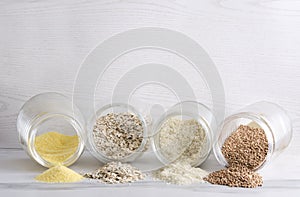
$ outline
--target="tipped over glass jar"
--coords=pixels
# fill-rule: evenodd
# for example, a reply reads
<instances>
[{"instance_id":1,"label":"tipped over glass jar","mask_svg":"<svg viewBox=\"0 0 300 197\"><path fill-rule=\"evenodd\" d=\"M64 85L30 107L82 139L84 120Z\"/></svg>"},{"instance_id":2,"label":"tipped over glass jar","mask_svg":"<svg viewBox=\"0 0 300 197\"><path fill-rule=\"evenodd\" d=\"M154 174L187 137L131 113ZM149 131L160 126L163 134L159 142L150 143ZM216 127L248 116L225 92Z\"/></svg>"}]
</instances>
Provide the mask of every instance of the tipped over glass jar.
<instances>
[{"instance_id":1,"label":"tipped over glass jar","mask_svg":"<svg viewBox=\"0 0 300 197\"><path fill-rule=\"evenodd\" d=\"M264 101L261 101L245 107L234 114L226 118L219 128L219 135L214 147L214 153L216 158L221 165L228 167L234 165L242 165L254 171L262 168L281 153L290 143L292 136L292 126L291 121L286 111L276 104Z\"/></svg>"},{"instance_id":2,"label":"tipped over glass jar","mask_svg":"<svg viewBox=\"0 0 300 197\"><path fill-rule=\"evenodd\" d=\"M85 141L85 121L79 109L73 104L71 99L62 94L53 92L48 92L46 93L39 94L31 98L24 104L19 113L17 120L17 127L19 135L19 140L23 148L33 160L45 167L51 167L59 164L60 165L69 166L78 160L84 149Z\"/></svg>"}]
</instances>

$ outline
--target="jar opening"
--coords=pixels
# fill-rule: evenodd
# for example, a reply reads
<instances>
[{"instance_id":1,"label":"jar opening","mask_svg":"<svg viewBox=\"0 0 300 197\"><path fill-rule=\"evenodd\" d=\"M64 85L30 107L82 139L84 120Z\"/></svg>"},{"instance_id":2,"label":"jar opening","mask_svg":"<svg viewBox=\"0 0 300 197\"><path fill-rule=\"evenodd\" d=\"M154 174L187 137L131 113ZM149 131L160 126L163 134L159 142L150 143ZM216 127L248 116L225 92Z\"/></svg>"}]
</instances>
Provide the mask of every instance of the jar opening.
<instances>
[{"instance_id":1,"label":"jar opening","mask_svg":"<svg viewBox=\"0 0 300 197\"><path fill-rule=\"evenodd\" d=\"M153 136L152 141L153 150L159 159L164 165L168 165L173 162L178 161L184 160L189 163L193 166L197 166L204 162L209 154L211 149L212 136L212 132L207 121L200 117L196 117L192 114L184 113L186 114L179 113L170 113L161 118L161 120L155 125L157 125L154 129L155 132ZM178 129L173 127L181 127L185 124L183 130ZM161 135L161 131L166 133L169 135L165 136ZM164 137L170 138L164 143ZM200 139L200 137L202 141L195 140L195 138ZM188 155L186 159L184 159L184 155ZM199 128L195 130L190 127ZM174 132L168 133L174 129ZM177 133L181 131L183 133ZM203 136L201 133L203 130ZM196 131L198 133L193 133ZM163 142L159 142L162 140ZM199 143L201 142L201 146ZM199 148L199 150L195 149Z\"/></svg>"},{"instance_id":2,"label":"jar opening","mask_svg":"<svg viewBox=\"0 0 300 197\"><path fill-rule=\"evenodd\" d=\"M74 163L80 156L83 151L84 147L84 137L83 135L84 131L82 127L76 120L71 117L61 114L43 114L33 120L32 125L29 129L28 142L28 149L30 154L37 162L46 167L51 167L58 164L68 166Z\"/></svg>"},{"instance_id":3,"label":"jar opening","mask_svg":"<svg viewBox=\"0 0 300 197\"><path fill-rule=\"evenodd\" d=\"M255 171L260 169L263 168L270 159L274 150L274 138L273 133L267 121L262 117L258 115L250 113L246 113L242 112L243 113L236 114L226 119L225 120L223 124L221 125L219 130L221 134L219 136L214 146L213 150L216 158L221 165L228 167L229 165L227 161L222 153L222 147L226 139L242 125L248 126L256 128L261 128L264 132L265 133L268 144L268 149L267 154L263 161L257 166L252 170L256 170Z\"/></svg>"}]
</instances>

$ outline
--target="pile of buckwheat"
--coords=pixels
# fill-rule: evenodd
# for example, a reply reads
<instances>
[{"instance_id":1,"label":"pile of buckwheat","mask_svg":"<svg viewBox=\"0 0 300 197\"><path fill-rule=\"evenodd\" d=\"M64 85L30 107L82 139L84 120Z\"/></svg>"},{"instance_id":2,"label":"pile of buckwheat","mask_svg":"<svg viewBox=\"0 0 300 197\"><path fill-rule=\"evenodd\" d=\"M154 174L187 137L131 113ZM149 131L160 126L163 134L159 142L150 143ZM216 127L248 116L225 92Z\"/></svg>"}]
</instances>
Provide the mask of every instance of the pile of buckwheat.
<instances>
[{"instance_id":1,"label":"pile of buckwheat","mask_svg":"<svg viewBox=\"0 0 300 197\"><path fill-rule=\"evenodd\" d=\"M229 138L227 138L222 147L222 153L228 162L229 166L239 165L241 164L246 167L250 169L255 169L261 165L264 161L267 155L268 149L268 142L264 130L260 128L256 128L248 126L241 125Z\"/></svg>"},{"instance_id":2,"label":"pile of buckwheat","mask_svg":"<svg viewBox=\"0 0 300 197\"><path fill-rule=\"evenodd\" d=\"M142 121L136 115L129 113L111 113L100 117L96 120L96 124L94 126L93 132L93 136L94 142L98 151L105 155L107 157L111 159L118 160L122 159L131 154L139 148L142 143L143 137L144 127L143 129Z\"/></svg>"},{"instance_id":3,"label":"pile of buckwheat","mask_svg":"<svg viewBox=\"0 0 300 197\"><path fill-rule=\"evenodd\" d=\"M242 166L231 166L231 167L214 172L210 174L205 178L203 179L214 184L225 185L232 187L238 187L253 188L258 186L262 186L263 182L262 178L259 174L254 172L246 167Z\"/></svg>"},{"instance_id":4,"label":"pile of buckwheat","mask_svg":"<svg viewBox=\"0 0 300 197\"><path fill-rule=\"evenodd\" d=\"M249 126L245 125L240 125L238 129L231 134L225 141L223 145L221 150L229 166L225 169L211 173L203 179L213 184L227 185L233 187L240 187L253 188L258 186L262 186L263 182L262 177L258 173L254 172L258 167L262 165L266 158L268 151L268 143L267 138L263 129Z\"/></svg>"}]
</instances>

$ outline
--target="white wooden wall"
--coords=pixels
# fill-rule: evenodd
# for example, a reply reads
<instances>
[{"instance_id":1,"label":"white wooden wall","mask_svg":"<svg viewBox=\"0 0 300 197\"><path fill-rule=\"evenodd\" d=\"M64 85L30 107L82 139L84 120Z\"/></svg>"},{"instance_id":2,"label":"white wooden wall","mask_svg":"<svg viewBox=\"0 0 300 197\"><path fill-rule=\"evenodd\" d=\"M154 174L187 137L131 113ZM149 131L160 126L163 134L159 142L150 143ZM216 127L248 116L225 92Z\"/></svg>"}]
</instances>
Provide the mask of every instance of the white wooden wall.
<instances>
[{"instance_id":1,"label":"white wooden wall","mask_svg":"<svg viewBox=\"0 0 300 197\"><path fill-rule=\"evenodd\" d=\"M292 0L163 0L156 1L144 0L130 0L118 1L112 0L90 1L76 0L72 1L62 0L31 1L27 0L0 0L0 148L20 148L17 140L16 119L19 109L26 100L35 94L47 91L56 91L71 95L76 74L85 56L102 41L117 33L134 28L149 26L169 28L183 33L195 40L208 52L218 68L224 84L226 95L226 112L229 114L249 103L261 100L267 100L278 103L289 111L293 120L294 130L293 140L286 154L296 154L300 149L300 86L300 1ZM157 102L166 103L173 99L167 94L162 94L163 90L157 90L154 86L145 88L136 93L139 97ZM125 63L129 65L142 60L133 57L155 58L160 59L162 55L152 50L147 56L142 56L137 53L120 61L114 65L116 74L118 67ZM108 77L105 82L107 89L99 90L98 95L104 98L109 92L110 84L114 83L114 77ZM199 90L197 97L205 103L209 97L202 94L207 92L201 89L199 79L195 79L195 85ZM181 68L188 76L188 71L183 64ZM182 64L173 62L175 67Z\"/></svg>"}]
</instances>

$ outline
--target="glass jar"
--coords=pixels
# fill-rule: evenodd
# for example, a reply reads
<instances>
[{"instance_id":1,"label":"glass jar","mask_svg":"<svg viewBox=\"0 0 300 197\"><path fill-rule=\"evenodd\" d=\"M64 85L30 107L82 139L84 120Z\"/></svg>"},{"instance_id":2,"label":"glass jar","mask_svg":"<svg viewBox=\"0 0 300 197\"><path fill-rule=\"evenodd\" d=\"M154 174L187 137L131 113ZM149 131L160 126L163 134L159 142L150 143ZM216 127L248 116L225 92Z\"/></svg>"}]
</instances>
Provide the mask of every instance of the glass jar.
<instances>
[{"instance_id":1,"label":"glass jar","mask_svg":"<svg viewBox=\"0 0 300 197\"><path fill-rule=\"evenodd\" d=\"M212 148L214 137L214 133L217 127L217 125L215 117L210 109L201 103L193 101L184 101L175 105L165 112L154 125L152 141L152 147L158 159L165 165L178 161L188 162L192 166L198 166L204 162L208 156Z\"/></svg>"},{"instance_id":2,"label":"glass jar","mask_svg":"<svg viewBox=\"0 0 300 197\"><path fill-rule=\"evenodd\" d=\"M103 163L114 161L127 162L131 162L138 158L145 150L148 139L147 132L147 124L142 114L132 106L128 104L122 103L114 103L112 104L108 104L102 107L98 110L95 113L88 122L87 127L87 134L89 149L93 156ZM123 156L118 156L119 152L114 152L112 151L118 149L119 145L122 141L118 142L114 142L114 144L109 143L109 145L105 145L106 142L102 140L100 145L106 146L105 151L96 146L98 145L94 136L94 132L97 121L100 117L106 117L110 114L122 114L120 113L130 114L136 116L140 120L141 124L142 131L141 142L137 148L133 150L129 153ZM108 149L110 149L110 155L106 152L104 152ZM109 129L108 127L103 129L104 133L108 135L104 129ZM108 121L105 125L113 123ZM126 130L127 133L131 131Z\"/></svg>"},{"instance_id":3,"label":"glass jar","mask_svg":"<svg viewBox=\"0 0 300 197\"><path fill-rule=\"evenodd\" d=\"M214 153L216 158L221 165L228 167L228 164L221 150L222 146L225 141L233 132L237 130L240 125L246 125L263 129L265 133L268 143L268 150L267 155L263 162L252 170L258 170L262 168L269 162L280 154L289 144L291 140L292 136L292 126L291 121L286 111L282 108L276 104L270 102L262 101L250 105L240 110L236 113L226 118L219 128L219 135L217 140L214 146Z\"/></svg>"},{"instance_id":4,"label":"glass jar","mask_svg":"<svg viewBox=\"0 0 300 197\"><path fill-rule=\"evenodd\" d=\"M35 140L37 136L53 131L66 135L78 135L78 146L76 151L64 161L61 164L65 166L69 166L78 160L84 149L85 139L85 122L83 117L77 107L72 104L72 100L62 94L53 92L49 92L45 93L39 94L31 98L22 106L17 119L17 128L19 135L19 140L23 148L33 160L45 167L51 167L56 164L43 158L38 152L35 146Z\"/></svg>"}]
</instances>

